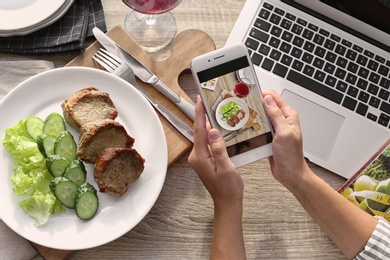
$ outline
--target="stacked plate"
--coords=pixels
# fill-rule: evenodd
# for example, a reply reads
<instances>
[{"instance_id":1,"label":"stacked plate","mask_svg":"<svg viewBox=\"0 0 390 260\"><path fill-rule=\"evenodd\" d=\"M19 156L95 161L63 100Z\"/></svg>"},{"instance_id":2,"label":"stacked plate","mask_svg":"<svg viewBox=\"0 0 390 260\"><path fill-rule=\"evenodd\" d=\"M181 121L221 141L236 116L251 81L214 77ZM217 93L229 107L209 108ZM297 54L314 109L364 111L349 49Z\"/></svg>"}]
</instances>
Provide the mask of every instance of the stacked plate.
<instances>
[{"instance_id":1,"label":"stacked plate","mask_svg":"<svg viewBox=\"0 0 390 260\"><path fill-rule=\"evenodd\" d=\"M75 0L33 0L35 1L27 0L0 0L0 37L17 36L29 34L47 26L55 22L63 16L73 3Z\"/></svg>"}]
</instances>

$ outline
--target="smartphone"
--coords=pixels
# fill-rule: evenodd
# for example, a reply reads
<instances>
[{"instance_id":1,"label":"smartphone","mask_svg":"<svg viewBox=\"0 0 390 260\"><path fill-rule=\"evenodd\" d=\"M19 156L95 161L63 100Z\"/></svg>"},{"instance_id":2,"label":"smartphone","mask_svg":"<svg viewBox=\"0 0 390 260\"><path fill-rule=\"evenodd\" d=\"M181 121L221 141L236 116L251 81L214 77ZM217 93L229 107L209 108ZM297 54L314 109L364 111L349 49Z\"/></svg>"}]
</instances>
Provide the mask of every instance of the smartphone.
<instances>
[{"instance_id":1,"label":"smartphone","mask_svg":"<svg viewBox=\"0 0 390 260\"><path fill-rule=\"evenodd\" d=\"M272 154L271 144L273 139L273 131L269 120L264 110L261 89L246 47L243 43L237 43L205 54L194 58L191 63L191 70L206 110L208 119L212 127L220 130L224 138L229 156L237 167L247 164L256 160L264 158Z\"/></svg>"}]
</instances>

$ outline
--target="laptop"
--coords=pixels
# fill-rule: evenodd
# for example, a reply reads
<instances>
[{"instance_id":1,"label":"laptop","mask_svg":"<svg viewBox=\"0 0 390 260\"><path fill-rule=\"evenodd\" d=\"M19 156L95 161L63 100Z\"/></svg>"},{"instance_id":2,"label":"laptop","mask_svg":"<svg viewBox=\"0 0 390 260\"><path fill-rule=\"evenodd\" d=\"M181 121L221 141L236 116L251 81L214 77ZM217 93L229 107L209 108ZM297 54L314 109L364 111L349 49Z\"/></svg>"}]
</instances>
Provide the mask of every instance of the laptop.
<instances>
[{"instance_id":1,"label":"laptop","mask_svg":"<svg viewBox=\"0 0 390 260\"><path fill-rule=\"evenodd\" d=\"M303 134L303 146L305 157L312 162L345 178L352 176L390 137L390 104L389 100L390 82L390 0L362 0L358 1L340 0L247 0L228 38L226 45L243 41L247 46L256 70L262 89L272 89L281 94L298 113ZM241 71L241 77L246 77L246 71Z\"/></svg>"}]
</instances>

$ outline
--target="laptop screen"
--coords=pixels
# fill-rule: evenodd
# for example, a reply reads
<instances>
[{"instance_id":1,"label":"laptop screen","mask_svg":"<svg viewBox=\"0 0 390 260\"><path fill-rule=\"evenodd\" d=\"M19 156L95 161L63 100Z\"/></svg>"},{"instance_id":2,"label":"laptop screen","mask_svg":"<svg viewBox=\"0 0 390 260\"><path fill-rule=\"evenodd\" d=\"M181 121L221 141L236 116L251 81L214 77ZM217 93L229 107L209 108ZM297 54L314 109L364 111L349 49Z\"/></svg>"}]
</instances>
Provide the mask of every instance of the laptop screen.
<instances>
[{"instance_id":1,"label":"laptop screen","mask_svg":"<svg viewBox=\"0 0 390 260\"><path fill-rule=\"evenodd\" d=\"M387 33L390 34L390 0L322 0L320 1L339 10L378 29Z\"/></svg>"},{"instance_id":2,"label":"laptop screen","mask_svg":"<svg viewBox=\"0 0 390 260\"><path fill-rule=\"evenodd\" d=\"M282 1L298 8L330 23L344 30L377 46L378 47L390 52L390 0L282 0Z\"/></svg>"}]
</instances>

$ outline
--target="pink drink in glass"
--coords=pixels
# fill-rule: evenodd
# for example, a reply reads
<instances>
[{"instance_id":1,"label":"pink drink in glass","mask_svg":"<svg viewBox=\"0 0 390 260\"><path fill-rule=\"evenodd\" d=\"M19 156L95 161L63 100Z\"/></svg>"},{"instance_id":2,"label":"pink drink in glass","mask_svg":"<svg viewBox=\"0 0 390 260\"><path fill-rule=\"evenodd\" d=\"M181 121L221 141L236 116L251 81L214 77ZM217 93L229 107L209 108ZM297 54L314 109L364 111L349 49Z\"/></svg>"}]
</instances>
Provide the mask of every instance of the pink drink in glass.
<instances>
[{"instance_id":1,"label":"pink drink in glass","mask_svg":"<svg viewBox=\"0 0 390 260\"><path fill-rule=\"evenodd\" d=\"M148 14L158 14L167 12L171 10L180 4L181 0L122 0L125 4L134 10L141 13Z\"/></svg>"}]
</instances>

